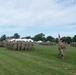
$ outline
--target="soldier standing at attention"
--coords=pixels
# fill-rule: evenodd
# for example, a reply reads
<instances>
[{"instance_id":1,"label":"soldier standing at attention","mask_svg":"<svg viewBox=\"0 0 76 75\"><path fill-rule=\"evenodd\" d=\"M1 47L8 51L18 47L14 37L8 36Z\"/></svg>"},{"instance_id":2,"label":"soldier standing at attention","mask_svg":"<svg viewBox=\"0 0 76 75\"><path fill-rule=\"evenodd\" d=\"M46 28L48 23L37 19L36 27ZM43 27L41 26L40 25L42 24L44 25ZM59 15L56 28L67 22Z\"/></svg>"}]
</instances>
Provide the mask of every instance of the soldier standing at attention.
<instances>
[{"instance_id":1,"label":"soldier standing at attention","mask_svg":"<svg viewBox=\"0 0 76 75\"><path fill-rule=\"evenodd\" d=\"M58 33L58 47L59 51L58 56L62 58L63 60L64 58L65 53L64 55L64 53L66 49L65 46L65 42L62 42L62 40L60 40L60 35Z\"/></svg>"}]
</instances>

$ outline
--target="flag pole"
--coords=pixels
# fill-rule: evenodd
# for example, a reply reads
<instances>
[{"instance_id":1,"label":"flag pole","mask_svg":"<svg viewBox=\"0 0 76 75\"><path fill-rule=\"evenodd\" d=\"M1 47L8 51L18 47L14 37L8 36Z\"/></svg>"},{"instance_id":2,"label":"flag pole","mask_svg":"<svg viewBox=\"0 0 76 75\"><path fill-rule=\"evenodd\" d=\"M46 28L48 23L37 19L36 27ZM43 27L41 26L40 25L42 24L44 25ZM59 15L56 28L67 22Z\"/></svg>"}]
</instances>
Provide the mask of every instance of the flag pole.
<instances>
[{"instance_id":1,"label":"flag pole","mask_svg":"<svg viewBox=\"0 0 76 75\"><path fill-rule=\"evenodd\" d=\"M58 35L58 40L59 42L61 38L59 32Z\"/></svg>"}]
</instances>

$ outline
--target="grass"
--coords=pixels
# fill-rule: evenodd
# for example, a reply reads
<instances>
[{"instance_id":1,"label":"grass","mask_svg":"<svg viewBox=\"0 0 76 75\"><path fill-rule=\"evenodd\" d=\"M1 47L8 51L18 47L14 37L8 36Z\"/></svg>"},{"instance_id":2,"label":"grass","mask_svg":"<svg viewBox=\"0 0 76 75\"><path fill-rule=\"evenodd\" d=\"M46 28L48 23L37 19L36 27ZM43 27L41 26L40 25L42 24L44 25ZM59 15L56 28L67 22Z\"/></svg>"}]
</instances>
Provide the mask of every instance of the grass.
<instances>
[{"instance_id":1,"label":"grass","mask_svg":"<svg viewBox=\"0 0 76 75\"><path fill-rule=\"evenodd\" d=\"M65 58L63 61L60 57L59 59L57 55L58 54L58 50L57 46L45 46L37 45L36 44L35 49L34 51L14 51L6 49L2 47L0 49L0 75L76 75L76 47L72 47L68 45L67 44L67 49L65 53Z\"/></svg>"}]
</instances>

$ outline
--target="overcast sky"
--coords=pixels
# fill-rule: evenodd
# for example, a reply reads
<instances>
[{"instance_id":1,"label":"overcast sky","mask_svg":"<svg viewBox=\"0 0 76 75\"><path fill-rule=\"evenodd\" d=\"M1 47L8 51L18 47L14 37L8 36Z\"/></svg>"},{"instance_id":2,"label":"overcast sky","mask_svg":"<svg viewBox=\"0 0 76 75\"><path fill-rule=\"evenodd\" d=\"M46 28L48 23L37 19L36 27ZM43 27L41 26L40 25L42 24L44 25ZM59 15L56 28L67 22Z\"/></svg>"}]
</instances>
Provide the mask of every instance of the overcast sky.
<instances>
[{"instance_id":1,"label":"overcast sky","mask_svg":"<svg viewBox=\"0 0 76 75\"><path fill-rule=\"evenodd\" d=\"M74 37L72 36L76 35L76 0L0 0L0 36L2 36L4 34L8 35L6 36L11 36L15 34L13 33L18 33L21 37L30 36L34 37L33 36L40 33L44 33L46 37L47 36L50 36L57 37L58 33L62 36L61 37L65 36L69 36Z\"/></svg>"}]
</instances>

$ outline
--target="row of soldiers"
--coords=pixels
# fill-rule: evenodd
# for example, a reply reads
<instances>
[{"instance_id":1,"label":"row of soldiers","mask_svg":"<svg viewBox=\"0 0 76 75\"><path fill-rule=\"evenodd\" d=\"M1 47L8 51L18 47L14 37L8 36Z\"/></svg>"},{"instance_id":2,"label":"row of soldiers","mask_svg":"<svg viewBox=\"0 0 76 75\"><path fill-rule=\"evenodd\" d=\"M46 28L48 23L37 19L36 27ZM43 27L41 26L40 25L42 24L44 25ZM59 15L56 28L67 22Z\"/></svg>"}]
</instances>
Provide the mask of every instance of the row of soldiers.
<instances>
[{"instance_id":1,"label":"row of soldiers","mask_svg":"<svg viewBox=\"0 0 76 75\"><path fill-rule=\"evenodd\" d=\"M14 41L10 42L6 42L4 43L4 47L11 50L33 50L34 48L34 42L29 41L31 42L25 41L27 42L23 41Z\"/></svg>"},{"instance_id":2,"label":"row of soldiers","mask_svg":"<svg viewBox=\"0 0 76 75\"><path fill-rule=\"evenodd\" d=\"M0 47L4 47L4 43L0 41Z\"/></svg>"},{"instance_id":3,"label":"row of soldiers","mask_svg":"<svg viewBox=\"0 0 76 75\"><path fill-rule=\"evenodd\" d=\"M56 43L54 42L43 42L39 44L44 45L51 46L56 45Z\"/></svg>"},{"instance_id":4,"label":"row of soldiers","mask_svg":"<svg viewBox=\"0 0 76 75\"><path fill-rule=\"evenodd\" d=\"M76 47L76 42L71 42L70 45Z\"/></svg>"}]
</instances>

